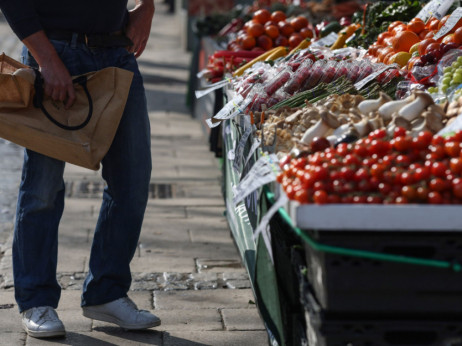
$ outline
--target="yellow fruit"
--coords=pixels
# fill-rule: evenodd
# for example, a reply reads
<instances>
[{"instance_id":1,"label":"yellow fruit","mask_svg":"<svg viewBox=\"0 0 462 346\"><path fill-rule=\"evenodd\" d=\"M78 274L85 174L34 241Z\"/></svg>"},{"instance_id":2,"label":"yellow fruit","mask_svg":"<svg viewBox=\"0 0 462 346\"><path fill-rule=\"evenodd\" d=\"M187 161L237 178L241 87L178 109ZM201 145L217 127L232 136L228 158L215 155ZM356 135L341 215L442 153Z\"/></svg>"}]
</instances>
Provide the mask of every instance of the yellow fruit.
<instances>
[{"instance_id":1,"label":"yellow fruit","mask_svg":"<svg viewBox=\"0 0 462 346\"><path fill-rule=\"evenodd\" d=\"M401 68L402 67L407 65L407 63L412 56L412 54L405 52L399 52L390 57L389 61L389 64L397 63Z\"/></svg>"},{"instance_id":2,"label":"yellow fruit","mask_svg":"<svg viewBox=\"0 0 462 346\"><path fill-rule=\"evenodd\" d=\"M415 52L419 53L418 52L418 50L420 43L421 42L419 42L415 44L410 48L409 52L411 55Z\"/></svg>"}]
</instances>

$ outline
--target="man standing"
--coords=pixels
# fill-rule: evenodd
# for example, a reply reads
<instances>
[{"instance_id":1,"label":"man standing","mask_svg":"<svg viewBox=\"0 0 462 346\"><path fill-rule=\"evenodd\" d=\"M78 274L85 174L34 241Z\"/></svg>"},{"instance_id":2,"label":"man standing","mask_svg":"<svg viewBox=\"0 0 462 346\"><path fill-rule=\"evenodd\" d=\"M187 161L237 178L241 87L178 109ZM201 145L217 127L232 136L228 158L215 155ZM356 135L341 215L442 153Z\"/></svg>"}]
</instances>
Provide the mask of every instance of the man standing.
<instances>
[{"instance_id":1,"label":"man standing","mask_svg":"<svg viewBox=\"0 0 462 346\"><path fill-rule=\"evenodd\" d=\"M118 67L132 71L134 75L124 113L112 145L102 161L102 175L107 183L91 250L88 274L84 283L81 303L84 316L116 324L126 329L143 329L160 325L160 319L147 311L139 309L127 296L131 282L130 263L136 250L147 201L151 170L150 127L142 78L136 60L142 53L149 37L154 10L154 0L135 0L136 6L131 11L127 11L127 0L81 0L77 1L55 0L0 0L0 7L12 29L24 44L22 60L27 65L38 68L43 76L45 93L55 100L63 102L66 108L70 108L76 98L71 77L109 67ZM58 227L64 206L64 162L37 153L26 149L17 207L13 248L13 267L16 297L25 331L33 337L65 336L65 329L54 309L58 306L61 289L56 279Z\"/></svg>"}]
</instances>

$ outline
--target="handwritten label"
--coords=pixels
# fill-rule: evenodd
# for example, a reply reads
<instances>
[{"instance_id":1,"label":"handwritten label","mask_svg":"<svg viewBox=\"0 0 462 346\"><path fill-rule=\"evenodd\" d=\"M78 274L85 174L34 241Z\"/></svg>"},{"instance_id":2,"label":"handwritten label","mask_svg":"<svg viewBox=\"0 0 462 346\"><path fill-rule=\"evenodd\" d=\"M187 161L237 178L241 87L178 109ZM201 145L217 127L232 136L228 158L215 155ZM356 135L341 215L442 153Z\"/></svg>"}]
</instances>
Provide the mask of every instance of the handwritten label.
<instances>
[{"instance_id":1,"label":"handwritten label","mask_svg":"<svg viewBox=\"0 0 462 346\"><path fill-rule=\"evenodd\" d=\"M330 34L318 40L313 42L311 46L313 47L322 46L332 46L336 41L338 37L338 34L334 32L331 32Z\"/></svg>"},{"instance_id":2,"label":"handwritten label","mask_svg":"<svg viewBox=\"0 0 462 346\"><path fill-rule=\"evenodd\" d=\"M434 35L434 39L436 40L444 36L450 32L462 17L462 8L460 7L459 7L452 13L446 22L440 30Z\"/></svg>"},{"instance_id":3,"label":"handwritten label","mask_svg":"<svg viewBox=\"0 0 462 346\"><path fill-rule=\"evenodd\" d=\"M451 6L453 4L454 0L433 0L423 7L421 11L417 14L416 18L419 18L423 20L423 21L427 21L432 16L438 19L440 19L445 15L447 11Z\"/></svg>"},{"instance_id":4,"label":"handwritten label","mask_svg":"<svg viewBox=\"0 0 462 346\"><path fill-rule=\"evenodd\" d=\"M256 150L260 147L261 143L259 139L254 138L254 141L250 150L244 163L244 167L245 167Z\"/></svg>"},{"instance_id":5,"label":"handwritten label","mask_svg":"<svg viewBox=\"0 0 462 346\"><path fill-rule=\"evenodd\" d=\"M245 131L240 140L237 146L235 151L235 155L233 164L233 168L238 172L240 172L241 168L242 159L244 152L245 146L249 137L252 132L252 127L248 127Z\"/></svg>"},{"instance_id":6,"label":"handwritten label","mask_svg":"<svg viewBox=\"0 0 462 346\"><path fill-rule=\"evenodd\" d=\"M213 84L206 88L201 90L196 90L195 93L196 98L198 99L210 93L215 90L222 88L231 82L231 80L224 80Z\"/></svg>"},{"instance_id":7,"label":"handwritten label","mask_svg":"<svg viewBox=\"0 0 462 346\"><path fill-rule=\"evenodd\" d=\"M234 205L235 205L244 199L244 198L264 185L276 180L276 176L280 169L277 163L277 156L273 154L270 155L266 155L262 157L255 163L247 174L238 185L233 188L234 195L233 200Z\"/></svg>"},{"instance_id":8,"label":"handwritten label","mask_svg":"<svg viewBox=\"0 0 462 346\"><path fill-rule=\"evenodd\" d=\"M211 118L206 120L207 125L211 128L218 126L222 120L229 119L234 117L243 112L244 109L250 104L251 100L247 100L241 105L242 101L244 100L241 95L237 95L222 108L215 116Z\"/></svg>"},{"instance_id":9,"label":"handwritten label","mask_svg":"<svg viewBox=\"0 0 462 346\"><path fill-rule=\"evenodd\" d=\"M397 68L397 65L393 64L394 65L389 65L385 66L374 72L369 75L358 82L354 85L357 90L359 90L363 88L366 84L373 80L381 74L387 70Z\"/></svg>"}]
</instances>

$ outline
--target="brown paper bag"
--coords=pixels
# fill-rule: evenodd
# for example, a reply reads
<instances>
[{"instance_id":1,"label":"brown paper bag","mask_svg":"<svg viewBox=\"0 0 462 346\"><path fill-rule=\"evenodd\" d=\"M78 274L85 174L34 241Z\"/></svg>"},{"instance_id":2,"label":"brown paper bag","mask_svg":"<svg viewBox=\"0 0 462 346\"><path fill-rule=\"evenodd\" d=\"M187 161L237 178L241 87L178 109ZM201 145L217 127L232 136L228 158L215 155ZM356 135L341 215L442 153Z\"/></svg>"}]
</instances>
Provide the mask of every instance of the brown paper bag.
<instances>
[{"instance_id":1,"label":"brown paper bag","mask_svg":"<svg viewBox=\"0 0 462 346\"><path fill-rule=\"evenodd\" d=\"M43 95L43 89L37 87L39 79L34 80L34 71L3 54L0 58L0 137L45 155L64 161L94 170L98 170L102 159L109 149L114 137L124 110L132 79L133 73L129 71L113 67L90 73L75 78L76 101L70 109L66 110L61 102L56 102Z\"/></svg>"}]
</instances>

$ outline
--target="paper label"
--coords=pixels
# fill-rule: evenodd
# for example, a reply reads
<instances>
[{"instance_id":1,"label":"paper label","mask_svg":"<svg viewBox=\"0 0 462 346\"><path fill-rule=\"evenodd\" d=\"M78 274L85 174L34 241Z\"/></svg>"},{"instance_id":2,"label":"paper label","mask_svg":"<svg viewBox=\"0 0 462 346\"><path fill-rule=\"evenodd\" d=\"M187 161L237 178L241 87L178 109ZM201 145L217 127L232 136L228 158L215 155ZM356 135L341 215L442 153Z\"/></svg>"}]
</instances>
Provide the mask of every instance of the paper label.
<instances>
[{"instance_id":1,"label":"paper label","mask_svg":"<svg viewBox=\"0 0 462 346\"><path fill-rule=\"evenodd\" d=\"M436 40L444 36L450 32L462 17L462 8L460 7L459 7L452 13L446 22L440 30L434 35L434 39Z\"/></svg>"},{"instance_id":2,"label":"paper label","mask_svg":"<svg viewBox=\"0 0 462 346\"><path fill-rule=\"evenodd\" d=\"M238 172L240 172L241 168L242 157L243 157L245 146L249 137L252 132L252 127L248 127L245 131L240 140L236 148L235 153L233 165L233 168Z\"/></svg>"},{"instance_id":3,"label":"paper label","mask_svg":"<svg viewBox=\"0 0 462 346\"><path fill-rule=\"evenodd\" d=\"M379 75L387 70L392 69L396 69L397 67L398 66L394 64L392 65L388 65L383 67L376 71L377 72L372 73L355 84L354 87L358 90L362 89L365 85L379 76Z\"/></svg>"},{"instance_id":4,"label":"paper label","mask_svg":"<svg viewBox=\"0 0 462 346\"><path fill-rule=\"evenodd\" d=\"M440 19L445 15L447 11L451 6L453 4L454 0L432 0L424 6L420 12L416 15L416 18L419 18L426 22L430 17L434 16L435 18Z\"/></svg>"},{"instance_id":5,"label":"paper label","mask_svg":"<svg viewBox=\"0 0 462 346\"><path fill-rule=\"evenodd\" d=\"M327 46L329 47L333 45L336 41L338 37L338 33L332 32L330 34L318 40L313 42L311 46L313 47L322 46Z\"/></svg>"},{"instance_id":6,"label":"paper label","mask_svg":"<svg viewBox=\"0 0 462 346\"><path fill-rule=\"evenodd\" d=\"M196 90L195 93L196 98L198 99L208 94L217 89L222 88L231 82L231 80L227 80L220 81L216 83L212 84L206 88L201 90Z\"/></svg>"},{"instance_id":7,"label":"paper label","mask_svg":"<svg viewBox=\"0 0 462 346\"><path fill-rule=\"evenodd\" d=\"M259 225L254 232L253 238L256 240L261 232L265 229L268 224L269 224L270 220L275 213L288 202L288 199L286 194L282 194L279 198L271 207L265 214L261 219L261 221Z\"/></svg>"},{"instance_id":8,"label":"paper label","mask_svg":"<svg viewBox=\"0 0 462 346\"><path fill-rule=\"evenodd\" d=\"M218 126L222 120L229 119L234 117L243 112L243 110L247 107L251 100L246 100L245 104L240 105L244 99L241 95L238 95L230 101L213 117L206 120L207 125L211 128Z\"/></svg>"},{"instance_id":9,"label":"paper label","mask_svg":"<svg viewBox=\"0 0 462 346\"><path fill-rule=\"evenodd\" d=\"M233 200L234 206L238 203L251 193L264 185L270 182L275 181L277 173L279 172L279 165L277 164L278 160L276 155L272 154L270 155L266 155L262 157L255 163L247 174L237 186L233 188L234 195Z\"/></svg>"},{"instance_id":10,"label":"paper label","mask_svg":"<svg viewBox=\"0 0 462 346\"><path fill-rule=\"evenodd\" d=\"M244 167L245 167L254 153L258 148L261 144L260 140L255 138L254 137L254 141L250 150L244 163Z\"/></svg>"}]
</instances>

